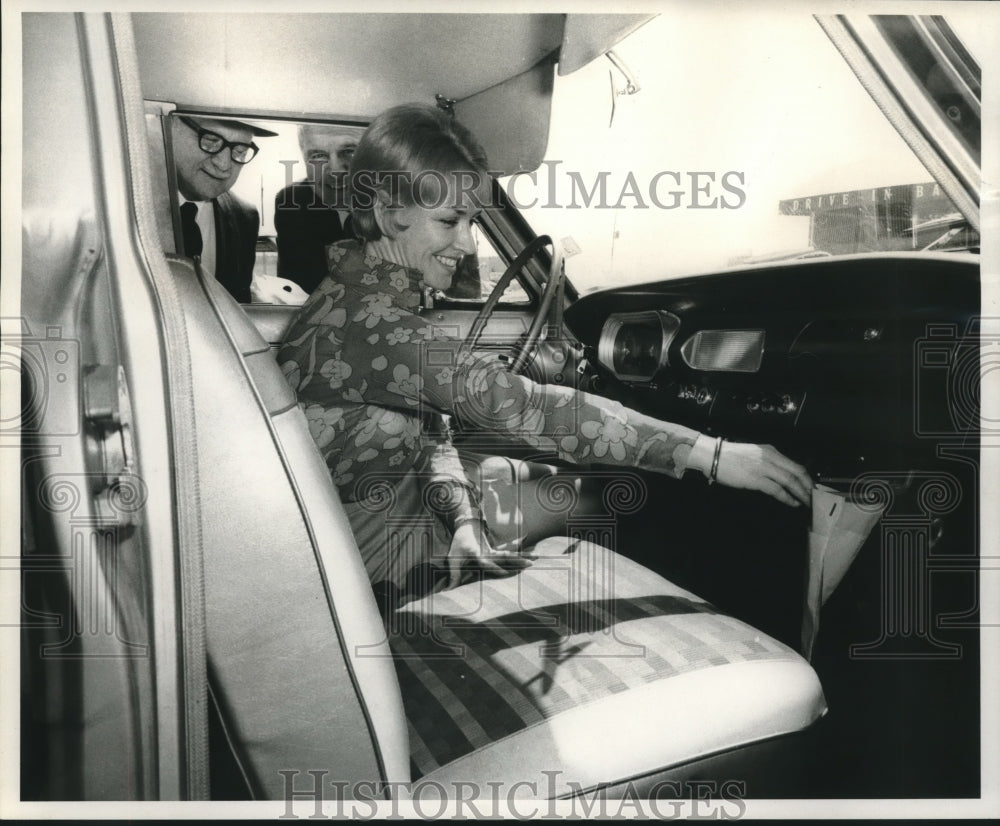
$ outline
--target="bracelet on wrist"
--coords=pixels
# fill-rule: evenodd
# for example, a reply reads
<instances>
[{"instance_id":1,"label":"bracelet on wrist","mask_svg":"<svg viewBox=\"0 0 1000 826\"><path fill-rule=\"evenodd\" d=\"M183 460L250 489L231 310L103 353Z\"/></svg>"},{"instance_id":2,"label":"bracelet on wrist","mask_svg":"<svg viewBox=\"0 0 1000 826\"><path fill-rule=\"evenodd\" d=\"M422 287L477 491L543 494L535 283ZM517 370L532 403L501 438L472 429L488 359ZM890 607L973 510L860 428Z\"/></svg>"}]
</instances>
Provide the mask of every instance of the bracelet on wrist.
<instances>
[{"instance_id":1,"label":"bracelet on wrist","mask_svg":"<svg viewBox=\"0 0 1000 826\"><path fill-rule=\"evenodd\" d=\"M724 437L719 436L716 440L710 471L708 475L708 485L714 484L717 480L718 469L721 453L722 445L725 440Z\"/></svg>"},{"instance_id":2,"label":"bracelet on wrist","mask_svg":"<svg viewBox=\"0 0 1000 826\"><path fill-rule=\"evenodd\" d=\"M466 524L478 523L481 525L485 526L485 518L480 514L471 514L457 517L453 523L453 531L457 531L458 528Z\"/></svg>"}]
</instances>

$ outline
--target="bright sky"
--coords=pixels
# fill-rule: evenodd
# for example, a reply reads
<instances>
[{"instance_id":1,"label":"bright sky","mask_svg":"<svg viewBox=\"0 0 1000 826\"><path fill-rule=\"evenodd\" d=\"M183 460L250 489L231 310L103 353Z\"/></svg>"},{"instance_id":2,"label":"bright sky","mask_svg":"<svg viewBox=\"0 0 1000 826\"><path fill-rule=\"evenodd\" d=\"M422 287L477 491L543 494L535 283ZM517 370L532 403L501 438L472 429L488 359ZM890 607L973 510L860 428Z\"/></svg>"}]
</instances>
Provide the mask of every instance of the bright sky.
<instances>
[{"instance_id":1,"label":"bright sky","mask_svg":"<svg viewBox=\"0 0 1000 826\"><path fill-rule=\"evenodd\" d=\"M631 170L642 191L659 171L680 172L683 187L672 186L673 178L660 178L660 201L669 205L671 189L686 189L679 209L635 208L636 198L624 198L627 209L566 209L537 207L527 212L536 229L561 237L571 235L584 252L566 263L571 278L580 289L671 276L726 265L732 257L808 246L808 217L778 216L778 200L797 196L924 181L930 177L872 102L810 14L797 12L742 13L734 4L731 14L706 16L690 3L648 23L615 49L642 86L637 96L619 96L611 127L610 62L602 59L567 77L557 78L547 158L563 160L562 169L576 169L591 187L599 170L608 170L608 201L614 204ZM737 197L719 185L726 172L743 173L743 184L731 176L728 181L745 193L745 203L735 209L693 209L690 172L714 172L716 182L698 201L738 203ZM569 204L572 194L568 175L556 176L564 194L556 202ZM612 74L616 88L624 88L624 79L616 70Z\"/></svg>"}]
</instances>

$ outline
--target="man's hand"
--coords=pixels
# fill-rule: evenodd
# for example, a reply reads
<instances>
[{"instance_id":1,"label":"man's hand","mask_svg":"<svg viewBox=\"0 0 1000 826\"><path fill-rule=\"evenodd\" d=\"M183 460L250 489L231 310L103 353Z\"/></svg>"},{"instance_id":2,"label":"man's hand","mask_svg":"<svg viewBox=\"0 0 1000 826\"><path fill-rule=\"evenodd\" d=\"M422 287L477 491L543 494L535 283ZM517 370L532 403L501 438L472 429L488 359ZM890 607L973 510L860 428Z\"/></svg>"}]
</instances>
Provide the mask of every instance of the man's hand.
<instances>
[{"instance_id":1,"label":"man's hand","mask_svg":"<svg viewBox=\"0 0 1000 826\"><path fill-rule=\"evenodd\" d=\"M461 523L456 530L447 557L449 573L448 588L455 587L462 583L464 573L477 569L488 575L501 576L508 576L531 565L534 557L519 554L515 552L496 550L482 531L482 522L474 521Z\"/></svg>"},{"instance_id":2,"label":"man's hand","mask_svg":"<svg viewBox=\"0 0 1000 826\"><path fill-rule=\"evenodd\" d=\"M789 506L807 505L811 502L812 481L806 469L769 445L723 442L717 472L717 481L726 486L763 491Z\"/></svg>"}]
</instances>

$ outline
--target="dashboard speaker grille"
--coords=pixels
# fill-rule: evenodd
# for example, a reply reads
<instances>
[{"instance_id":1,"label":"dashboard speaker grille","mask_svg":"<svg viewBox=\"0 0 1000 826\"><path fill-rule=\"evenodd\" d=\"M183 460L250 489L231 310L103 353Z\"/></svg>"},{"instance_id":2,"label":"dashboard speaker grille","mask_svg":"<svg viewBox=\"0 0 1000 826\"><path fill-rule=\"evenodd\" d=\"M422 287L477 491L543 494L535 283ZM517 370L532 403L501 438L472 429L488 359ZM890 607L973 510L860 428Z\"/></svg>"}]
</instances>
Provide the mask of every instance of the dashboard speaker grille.
<instances>
[{"instance_id":1,"label":"dashboard speaker grille","mask_svg":"<svg viewBox=\"0 0 1000 826\"><path fill-rule=\"evenodd\" d=\"M765 335L763 330L708 330L700 331L685 341L681 348L682 358L691 368L704 371L731 372L757 372L760 368L763 356Z\"/></svg>"}]
</instances>

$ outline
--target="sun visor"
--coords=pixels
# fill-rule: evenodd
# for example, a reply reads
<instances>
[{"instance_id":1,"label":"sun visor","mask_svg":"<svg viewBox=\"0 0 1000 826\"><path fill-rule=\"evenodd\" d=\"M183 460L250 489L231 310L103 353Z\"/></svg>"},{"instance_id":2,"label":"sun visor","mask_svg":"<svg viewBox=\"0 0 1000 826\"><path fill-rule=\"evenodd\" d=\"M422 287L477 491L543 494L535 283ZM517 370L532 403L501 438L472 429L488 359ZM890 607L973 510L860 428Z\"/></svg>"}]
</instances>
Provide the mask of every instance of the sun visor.
<instances>
[{"instance_id":1,"label":"sun visor","mask_svg":"<svg viewBox=\"0 0 1000 826\"><path fill-rule=\"evenodd\" d=\"M610 50L620 41L657 15L629 15L569 14L566 18L560 55L558 72L560 76L567 75L581 68Z\"/></svg>"},{"instance_id":2,"label":"sun visor","mask_svg":"<svg viewBox=\"0 0 1000 826\"><path fill-rule=\"evenodd\" d=\"M487 153L491 170L506 175L537 169L544 157L547 146L554 77L554 61L545 60L527 71L455 103L454 109L457 119L471 130L482 143Z\"/></svg>"}]
</instances>

